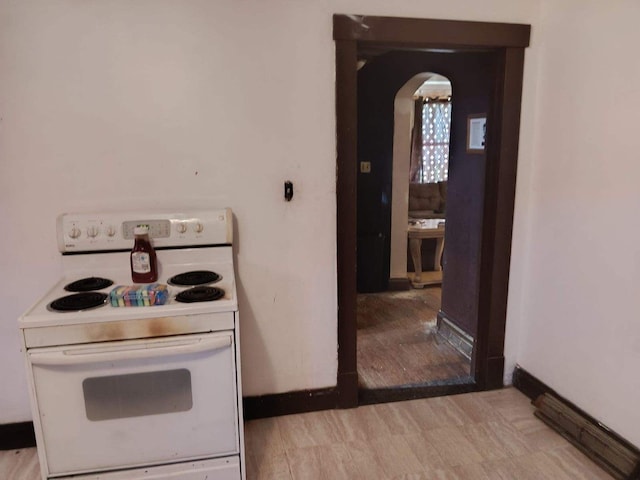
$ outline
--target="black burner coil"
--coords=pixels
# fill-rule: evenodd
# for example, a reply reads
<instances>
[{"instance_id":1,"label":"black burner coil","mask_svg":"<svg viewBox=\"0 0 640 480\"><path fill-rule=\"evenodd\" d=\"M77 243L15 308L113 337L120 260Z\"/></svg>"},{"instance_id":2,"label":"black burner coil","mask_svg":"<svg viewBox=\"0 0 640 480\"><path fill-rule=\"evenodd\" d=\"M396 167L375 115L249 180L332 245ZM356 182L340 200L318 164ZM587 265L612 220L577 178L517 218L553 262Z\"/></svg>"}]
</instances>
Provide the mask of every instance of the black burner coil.
<instances>
[{"instance_id":1,"label":"black burner coil","mask_svg":"<svg viewBox=\"0 0 640 480\"><path fill-rule=\"evenodd\" d=\"M169 279L168 283L177 286L192 286L208 284L216 282L220 280L221 276L213 271L201 270L191 271L179 274L174 276Z\"/></svg>"},{"instance_id":2,"label":"black burner coil","mask_svg":"<svg viewBox=\"0 0 640 480\"><path fill-rule=\"evenodd\" d=\"M113 281L104 278L98 277L86 277L88 278L83 278L68 284L63 288L67 291L74 292L86 292L96 290L100 290L108 287L113 285Z\"/></svg>"},{"instance_id":3,"label":"black burner coil","mask_svg":"<svg viewBox=\"0 0 640 480\"><path fill-rule=\"evenodd\" d=\"M175 300L184 303L191 303L212 301L217 300L223 297L225 292L220 288L208 286L198 286L183 291L176 295Z\"/></svg>"},{"instance_id":4,"label":"black burner coil","mask_svg":"<svg viewBox=\"0 0 640 480\"><path fill-rule=\"evenodd\" d=\"M62 297L55 300L49 304L49 309L53 311L64 312L70 312L86 310L99 307L106 304L107 294L99 292L83 292Z\"/></svg>"}]
</instances>

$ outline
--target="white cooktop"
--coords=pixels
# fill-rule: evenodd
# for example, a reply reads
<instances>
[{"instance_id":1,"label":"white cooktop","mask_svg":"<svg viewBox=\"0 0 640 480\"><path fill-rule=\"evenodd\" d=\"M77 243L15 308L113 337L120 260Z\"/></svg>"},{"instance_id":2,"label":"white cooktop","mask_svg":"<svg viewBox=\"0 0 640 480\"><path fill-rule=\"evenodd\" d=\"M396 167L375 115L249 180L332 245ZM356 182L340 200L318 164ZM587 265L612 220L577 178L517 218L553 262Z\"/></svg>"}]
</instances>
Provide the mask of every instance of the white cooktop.
<instances>
[{"instance_id":1,"label":"white cooktop","mask_svg":"<svg viewBox=\"0 0 640 480\"><path fill-rule=\"evenodd\" d=\"M20 328L104 322L123 320L237 311L237 299L231 246L212 247L157 251L159 274L158 283L167 284L169 279L177 274L195 270L212 270L223 278L210 285L224 290L224 297L214 301L191 303L183 303L175 301L175 295L189 287L181 287L168 285L169 299L165 305L147 306L114 307L109 304L93 309L76 312L60 312L50 311L47 307L53 300L74 293L64 290L64 286L76 280L87 277L100 277L112 280L114 284L99 291L107 294L117 285L134 285L130 275L129 252L93 253L89 255L67 255L63 257L63 277L18 320Z\"/></svg>"}]
</instances>

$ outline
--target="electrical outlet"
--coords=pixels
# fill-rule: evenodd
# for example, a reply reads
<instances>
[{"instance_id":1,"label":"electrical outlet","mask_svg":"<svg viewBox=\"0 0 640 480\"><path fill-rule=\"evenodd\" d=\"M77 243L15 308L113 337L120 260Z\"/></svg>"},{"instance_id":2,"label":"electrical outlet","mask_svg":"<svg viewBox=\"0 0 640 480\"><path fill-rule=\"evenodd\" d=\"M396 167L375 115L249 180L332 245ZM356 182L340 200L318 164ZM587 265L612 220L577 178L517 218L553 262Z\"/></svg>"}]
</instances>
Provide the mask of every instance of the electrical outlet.
<instances>
[{"instance_id":1,"label":"electrical outlet","mask_svg":"<svg viewBox=\"0 0 640 480\"><path fill-rule=\"evenodd\" d=\"M370 173L371 171L371 162L366 161L368 162L362 161L364 162L360 162L360 172L363 173Z\"/></svg>"}]
</instances>

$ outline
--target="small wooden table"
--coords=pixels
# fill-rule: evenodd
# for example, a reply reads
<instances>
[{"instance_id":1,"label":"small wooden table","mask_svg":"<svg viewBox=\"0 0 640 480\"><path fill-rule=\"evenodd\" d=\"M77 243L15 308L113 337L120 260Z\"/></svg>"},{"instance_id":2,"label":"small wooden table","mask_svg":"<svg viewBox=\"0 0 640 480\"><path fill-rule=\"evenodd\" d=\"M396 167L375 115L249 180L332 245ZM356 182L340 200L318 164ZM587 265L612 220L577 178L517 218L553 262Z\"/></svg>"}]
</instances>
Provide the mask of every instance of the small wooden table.
<instances>
[{"instance_id":1,"label":"small wooden table","mask_svg":"<svg viewBox=\"0 0 640 480\"><path fill-rule=\"evenodd\" d=\"M410 251L413 264L415 271L413 275L408 275L412 285L416 288L423 288L425 285L438 284L442 282L442 274L441 261L444 245L445 223L444 219L422 219L418 220L409 220L408 233ZM422 240L428 238L432 238L436 239L436 247L434 257L434 271L426 272L422 272L422 257L421 252Z\"/></svg>"}]
</instances>

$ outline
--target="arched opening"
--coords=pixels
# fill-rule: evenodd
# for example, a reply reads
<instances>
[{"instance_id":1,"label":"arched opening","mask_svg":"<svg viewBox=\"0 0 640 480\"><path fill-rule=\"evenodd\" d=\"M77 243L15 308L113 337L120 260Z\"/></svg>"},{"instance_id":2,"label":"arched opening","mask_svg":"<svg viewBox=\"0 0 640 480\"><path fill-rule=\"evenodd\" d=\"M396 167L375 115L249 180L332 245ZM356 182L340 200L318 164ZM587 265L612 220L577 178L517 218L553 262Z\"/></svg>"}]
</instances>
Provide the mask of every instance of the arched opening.
<instances>
[{"instance_id":1,"label":"arched opening","mask_svg":"<svg viewBox=\"0 0 640 480\"><path fill-rule=\"evenodd\" d=\"M399 90L395 97L394 106L393 167L390 272L391 283L402 285L407 283L407 226L410 219L445 219L446 187L448 168L452 97L452 86L448 78L433 72L424 72L413 76ZM429 275L432 282L438 283L441 274ZM433 261L436 271L441 271L439 258ZM432 184L432 186L421 187L413 184ZM412 197L410 190L416 191ZM430 205L428 198L434 199Z\"/></svg>"}]
</instances>

